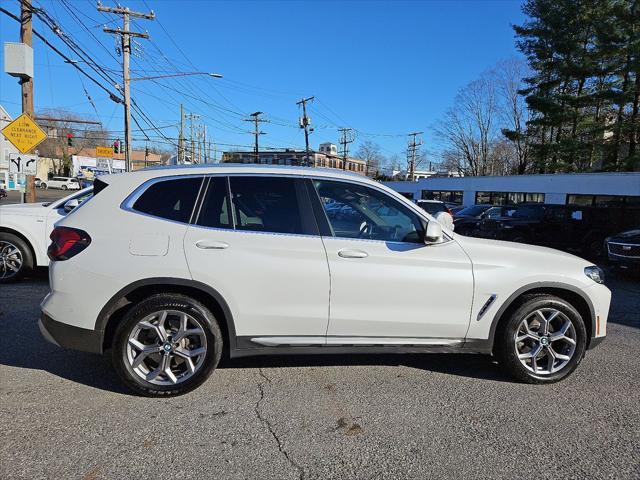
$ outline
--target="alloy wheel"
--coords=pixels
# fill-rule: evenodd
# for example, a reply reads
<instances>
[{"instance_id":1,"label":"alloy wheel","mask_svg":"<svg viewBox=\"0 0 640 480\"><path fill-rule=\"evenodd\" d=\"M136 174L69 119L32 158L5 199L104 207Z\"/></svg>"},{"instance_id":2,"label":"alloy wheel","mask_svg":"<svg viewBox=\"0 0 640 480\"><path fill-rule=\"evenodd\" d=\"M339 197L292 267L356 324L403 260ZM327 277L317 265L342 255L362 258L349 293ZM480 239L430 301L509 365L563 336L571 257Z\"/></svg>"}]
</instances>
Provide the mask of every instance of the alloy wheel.
<instances>
[{"instance_id":1,"label":"alloy wheel","mask_svg":"<svg viewBox=\"0 0 640 480\"><path fill-rule=\"evenodd\" d=\"M19 273L23 265L23 258L22 253L16 245L5 240L0 240L0 279L8 279L13 277Z\"/></svg>"},{"instance_id":2,"label":"alloy wheel","mask_svg":"<svg viewBox=\"0 0 640 480\"><path fill-rule=\"evenodd\" d=\"M562 312L554 308L540 308L526 316L519 325L514 338L518 359L527 370L536 375L550 375L558 372L564 368L572 359L576 350L577 338L575 327L569 318Z\"/></svg>"},{"instance_id":3,"label":"alloy wheel","mask_svg":"<svg viewBox=\"0 0 640 480\"><path fill-rule=\"evenodd\" d=\"M136 324L129 335L125 352L127 360L132 370L142 379L155 385L175 385L185 381L193 376L203 365L207 352L207 341L206 334L203 328L193 316L184 312L176 310L161 310L146 316Z\"/></svg>"}]
</instances>

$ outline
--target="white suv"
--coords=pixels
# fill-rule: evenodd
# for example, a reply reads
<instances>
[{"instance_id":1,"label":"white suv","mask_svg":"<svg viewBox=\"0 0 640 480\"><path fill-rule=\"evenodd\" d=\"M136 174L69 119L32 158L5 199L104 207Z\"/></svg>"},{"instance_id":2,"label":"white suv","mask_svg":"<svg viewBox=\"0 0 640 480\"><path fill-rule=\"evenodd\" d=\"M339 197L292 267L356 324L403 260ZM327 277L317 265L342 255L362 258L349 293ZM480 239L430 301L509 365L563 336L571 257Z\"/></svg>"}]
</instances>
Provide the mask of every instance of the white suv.
<instances>
[{"instance_id":1,"label":"white suv","mask_svg":"<svg viewBox=\"0 0 640 480\"><path fill-rule=\"evenodd\" d=\"M80 190L80 184L77 178L69 177L52 177L51 179L42 181L40 183L39 188L47 189L49 188L67 190Z\"/></svg>"},{"instance_id":2,"label":"white suv","mask_svg":"<svg viewBox=\"0 0 640 480\"><path fill-rule=\"evenodd\" d=\"M471 352L492 354L513 377L529 383L548 383L567 377L581 361L587 349L604 340L610 297L599 268L582 259L546 248L458 236L445 228L409 200L378 183L352 174L309 168L224 165L196 166L152 169L102 177L94 183L94 196L56 224L49 250L51 291L42 303L41 331L46 338L60 346L97 353L110 351L119 374L129 387L145 395L176 395L197 387L213 372L224 350L232 357L271 354L410 352Z\"/></svg>"}]
</instances>

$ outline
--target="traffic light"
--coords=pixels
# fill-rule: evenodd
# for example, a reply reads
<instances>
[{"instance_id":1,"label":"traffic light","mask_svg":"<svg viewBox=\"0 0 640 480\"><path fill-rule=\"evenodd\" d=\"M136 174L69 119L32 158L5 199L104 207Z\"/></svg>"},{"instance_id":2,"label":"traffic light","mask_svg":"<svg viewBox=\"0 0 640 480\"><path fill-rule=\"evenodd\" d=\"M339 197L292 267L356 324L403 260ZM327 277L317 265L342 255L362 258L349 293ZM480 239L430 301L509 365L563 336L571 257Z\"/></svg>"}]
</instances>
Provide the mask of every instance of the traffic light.
<instances>
[{"instance_id":1,"label":"traffic light","mask_svg":"<svg viewBox=\"0 0 640 480\"><path fill-rule=\"evenodd\" d=\"M73 134L69 133L67 135L67 145L69 146L73 146Z\"/></svg>"},{"instance_id":2,"label":"traffic light","mask_svg":"<svg viewBox=\"0 0 640 480\"><path fill-rule=\"evenodd\" d=\"M113 144L114 153L120 153L120 141L118 138Z\"/></svg>"}]
</instances>

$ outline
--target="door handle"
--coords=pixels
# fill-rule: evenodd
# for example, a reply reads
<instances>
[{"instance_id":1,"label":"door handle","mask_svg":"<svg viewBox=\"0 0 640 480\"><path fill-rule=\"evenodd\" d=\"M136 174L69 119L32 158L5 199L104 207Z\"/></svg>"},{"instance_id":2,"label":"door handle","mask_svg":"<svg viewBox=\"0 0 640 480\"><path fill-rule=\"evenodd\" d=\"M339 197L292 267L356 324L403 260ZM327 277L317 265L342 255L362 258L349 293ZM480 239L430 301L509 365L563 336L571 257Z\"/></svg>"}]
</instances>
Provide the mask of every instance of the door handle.
<instances>
[{"instance_id":1,"label":"door handle","mask_svg":"<svg viewBox=\"0 0 640 480\"><path fill-rule=\"evenodd\" d=\"M229 247L230 246L228 243L220 241L212 241L203 240L196 242L195 246L201 249L225 249Z\"/></svg>"},{"instance_id":2,"label":"door handle","mask_svg":"<svg viewBox=\"0 0 640 480\"><path fill-rule=\"evenodd\" d=\"M369 256L366 252L359 250L352 250L344 249L346 250L342 250L338 251L338 255L343 258L365 258Z\"/></svg>"}]
</instances>

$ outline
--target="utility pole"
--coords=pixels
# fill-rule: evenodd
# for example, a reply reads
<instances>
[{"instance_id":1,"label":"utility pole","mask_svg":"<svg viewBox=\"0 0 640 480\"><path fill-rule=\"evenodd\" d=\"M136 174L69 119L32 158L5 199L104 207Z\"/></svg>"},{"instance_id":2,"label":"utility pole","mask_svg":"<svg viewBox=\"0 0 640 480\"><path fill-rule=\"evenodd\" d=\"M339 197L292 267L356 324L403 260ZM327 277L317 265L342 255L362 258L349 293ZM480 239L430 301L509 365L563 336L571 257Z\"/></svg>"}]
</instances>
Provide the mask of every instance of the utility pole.
<instances>
[{"instance_id":1,"label":"utility pole","mask_svg":"<svg viewBox=\"0 0 640 480\"><path fill-rule=\"evenodd\" d=\"M342 153L343 159L342 166L343 170L347 170L348 154L348 145L355 140L351 134L352 130L351 128L341 128L337 130L341 133L340 142L342 146Z\"/></svg>"},{"instance_id":2,"label":"utility pole","mask_svg":"<svg viewBox=\"0 0 640 480\"><path fill-rule=\"evenodd\" d=\"M189 127L190 131L190 160L192 164L197 163L196 159L195 150L194 127L194 122L193 124L194 119L198 119L200 116L194 113L190 113L186 115L186 117L190 123Z\"/></svg>"},{"instance_id":3,"label":"utility pole","mask_svg":"<svg viewBox=\"0 0 640 480\"><path fill-rule=\"evenodd\" d=\"M178 143L177 161L176 163L180 164L184 164L185 158L184 135L184 121L185 117L183 103L180 106L180 123Z\"/></svg>"},{"instance_id":4,"label":"utility pole","mask_svg":"<svg viewBox=\"0 0 640 480\"><path fill-rule=\"evenodd\" d=\"M414 181L415 174L416 160L418 151L418 147L423 144L423 140L416 138L425 132L413 132L407 135L411 138L408 144L407 157L408 155L408 171L409 181Z\"/></svg>"},{"instance_id":5,"label":"utility pole","mask_svg":"<svg viewBox=\"0 0 640 480\"><path fill-rule=\"evenodd\" d=\"M132 11L127 7L105 7L99 2L97 8L101 12L109 13L123 16L123 28L111 29L104 27L103 32L121 35L123 61L124 118L125 130L125 163L127 172L132 170L132 153L131 120L130 69L131 37L149 39L149 34L130 31L130 17L151 20L155 19L155 15L153 11L146 13Z\"/></svg>"},{"instance_id":6,"label":"utility pole","mask_svg":"<svg viewBox=\"0 0 640 480\"><path fill-rule=\"evenodd\" d=\"M299 121L300 128L303 128L305 133L305 140L306 162L306 166L310 166L311 161L310 160L309 137L309 133L313 131L313 129L308 128L311 123L311 119L307 115L306 106L307 102L314 100L314 96L310 96L312 97L303 98L299 101L295 103L299 106L302 106L303 114Z\"/></svg>"},{"instance_id":7,"label":"utility pole","mask_svg":"<svg viewBox=\"0 0 640 480\"><path fill-rule=\"evenodd\" d=\"M32 23L31 0L21 0L21 16L20 41L32 48ZM35 115L34 110L34 95L33 78L27 77L23 77L20 81L21 88L22 108L22 113L26 113L33 119ZM25 192L22 199L23 202L32 203L36 203L35 181L35 177L31 175L25 175Z\"/></svg>"},{"instance_id":8,"label":"utility pole","mask_svg":"<svg viewBox=\"0 0 640 480\"><path fill-rule=\"evenodd\" d=\"M254 139L254 149L255 163L260 163L259 156L259 136L265 134L265 132L260 131L259 124L266 121L259 117L264 113L262 112L258 111L250 114L251 119L244 119L244 121L253 122L254 124L254 133L253 131Z\"/></svg>"}]
</instances>

